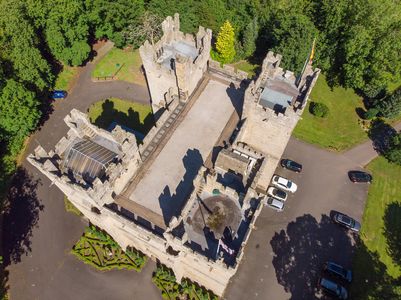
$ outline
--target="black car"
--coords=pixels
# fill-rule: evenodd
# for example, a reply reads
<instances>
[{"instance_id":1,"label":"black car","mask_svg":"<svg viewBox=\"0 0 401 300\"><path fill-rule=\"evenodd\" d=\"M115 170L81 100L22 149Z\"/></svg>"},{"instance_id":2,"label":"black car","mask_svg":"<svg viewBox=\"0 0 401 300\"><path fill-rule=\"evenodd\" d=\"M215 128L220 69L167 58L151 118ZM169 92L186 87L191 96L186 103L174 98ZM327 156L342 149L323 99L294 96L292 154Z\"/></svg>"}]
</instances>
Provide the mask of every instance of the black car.
<instances>
[{"instance_id":1,"label":"black car","mask_svg":"<svg viewBox=\"0 0 401 300\"><path fill-rule=\"evenodd\" d=\"M322 290L326 293L333 296L338 297L336 298L341 299L345 300L348 299L348 293L346 289L342 286L327 278L323 277L319 279L319 285Z\"/></svg>"},{"instance_id":2,"label":"black car","mask_svg":"<svg viewBox=\"0 0 401 300\"><path fill-rule=\"evenodd\" d=\"M348 174L349 177L352 182L357 183L371 183L372 179L372 176L369 174L365 172L361 171L349 171Z\"/></svg>"},{"instance_id":3,"label":"black car","mask_svg":"<svg viewBox=\"0 0 401 300\"><path fill-rule=\"evenodd\" d=\"M340 213L335 213L332 218L334 222L345 227L354 231L359 232L359 231L361 227L360 223L352 218L344 214Z\"/></svg>"},{"instance_id":4,"label":"black car","mask_svg":"<svg viewBox=\"0 0 401 300\"><path fill-rule=\"evenodd\" d=\"M281 161L281 165L282 167L298 173L302 171L302 165L292 160L288 159L282 159Z\"/></svg>"},{"instance_id":5,"label":"black car","mask_svg":"<svg viewBox=\"0 0 401 300\"><path fill-rule=\"evenodd\" d=\"M331 275L333 275L339 278L348 282L351 282L352 280L352 271L347 269L340 265L329 261L325 263L324 266L323 270L327 273Z\"/></svg>"}]
</instances>

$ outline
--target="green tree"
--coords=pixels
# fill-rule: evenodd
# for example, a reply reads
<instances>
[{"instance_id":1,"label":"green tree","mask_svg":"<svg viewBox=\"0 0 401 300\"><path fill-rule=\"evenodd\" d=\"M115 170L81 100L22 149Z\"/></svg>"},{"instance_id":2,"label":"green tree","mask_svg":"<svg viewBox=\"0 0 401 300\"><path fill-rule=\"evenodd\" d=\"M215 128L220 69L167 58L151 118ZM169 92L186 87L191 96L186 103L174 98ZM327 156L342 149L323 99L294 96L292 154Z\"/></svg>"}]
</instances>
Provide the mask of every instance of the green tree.
<instances>
[{"instance_id":1,"label":"green tree","mask_svg":"<svg viewBox=\"0 0 401 300\"><path fill-rule=\"evenodd\" d=\"M50 49L55 58L61 61L65 64L77 66L76 65L81 65L88 56L91 49L88 44L89 28L86 12L82 2L78 0L57 0L49 3L52 7L48 16L45 31L46 39Z\"/></svg>"},{"instance_id":2,"label":"green tree","mask_svg":"<svg viewBox=\"0 0 401 300\"><path fill-rule=\"evenodd\" d=\"M311 20L307 16L299 14L293 14L289 15L283 14L277 18L273 27L273 37L274 51L283 55L283 59L282 62L284 67L289 70L300 73L305 62L309 55L314 38L316 37L318 32Z\"/></svg>"},{"instance_id":3,"label":"green tree","mask_svg":"<svg viewBox=\"0 0 401 300\"><path fill-rule=\"evenodd\" d=\"M9 61L10 66L7 71L6 77L12 77L17 78L22 82L29 84L41 90L50 85L53 79L50 66L39 49L43 46L39 42L36 30L25 13L26 9L23 2L19 0L4 0L0 2L0 45L0 49L5 58Z\"/></svg>"},{"instance_id":4,"label":"green tree","mask_svg":"<svg viewBox=\"0 0 401 300\"><path fill-rule=\"evenodd\" d=\"M389 148L385 153L385 157L390 161L399 165L401 165L401 133L399 133L393 137L391 139Z\"/></svg>"},{"instance_id":5,"label":"green tree","mask_svg":"<svg viewBox=\"0 0 401 300\"><path fill-rule=\"evenodd\" d=\"M114 1L100 0L88 0L86 3L86 7L87 15L93 31L95 32L95 38L101 38L106 37L114 41L118 47L122 47L126 45L126 41L123 37L122 31L126 29L129 25L136 26L139 22L139 18L144 12L144 0L118 0Z\"/></svg>"},{"instance_id":6,"label":"green tree","mask_svg":"<svg viewBox=\"0 0 401 300\"><path fill-rule=\"evenodd\" d=\"M382 100L377 101L376 107L379 111L379 114L384 117L389 118L393 118L400 114L401 110L401 88L400 88L393 93Z\"/></svg>"},{"instance_id":7,"label":"green tree","mask_svg":"<svg viewBox=\"0 0 401 300\"><path fill-rule=\"evenodd\" d=\"M255 52L256 48L256 41L258 37L258 32L259 28L257 18L254 18L247 26L244 32L243 37L243 47L244 55L245 57L249 57Z\"/></svg>"},{"instance_id":8,"label":"green tree","mask_svg":"<svg viewBox=\"0 0 401 300\"><path fill-rule=\"evenodd\" d=\"M19 149L24 139L36 126L40 116L40 113L38 109L39 102L36 98L34 93L28 90L21 84L12 79L6 81L6 84L0 94L0 130L4 133L3 136L8 142L11 152L16 153Z\"/></svg>"},{"instance_id":9,"label":"green tree","mask_svg":"<svg viewBox=\"0 0 401 300\"><path fill-rule=\"evenodd\" d=\"M220 62L225 63L230 63L233 59L234 58L236 53L235 50L235 37L234 30L230 22L227 20L221 27L217 37L216 45L215 45Z\"/></svg>"}]
</instances>

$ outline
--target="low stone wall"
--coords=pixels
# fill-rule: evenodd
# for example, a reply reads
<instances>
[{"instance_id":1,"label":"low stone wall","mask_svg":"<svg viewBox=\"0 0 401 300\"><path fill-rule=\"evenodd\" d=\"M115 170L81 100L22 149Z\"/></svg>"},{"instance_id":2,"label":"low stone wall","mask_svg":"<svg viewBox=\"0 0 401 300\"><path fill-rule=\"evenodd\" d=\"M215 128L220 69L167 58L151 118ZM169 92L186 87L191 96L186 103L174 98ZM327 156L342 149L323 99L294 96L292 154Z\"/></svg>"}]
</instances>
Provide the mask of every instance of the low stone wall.
<instances>
[{"instance_id":1,"label":"low stone wall","mask_svg":"<svg viewBox=\"0 0 401 300\"><path fill-rule=\"evenodd\" d=\"M208 65L208 69L211 73L215 73L228 77L233 80L241 82L241 81L249 79L248 78L248 73L240 70L235 71L234 67L227 65L223 65L225 66L221 67L220 63L210 59Z\"/></svg>"}]
</instances>

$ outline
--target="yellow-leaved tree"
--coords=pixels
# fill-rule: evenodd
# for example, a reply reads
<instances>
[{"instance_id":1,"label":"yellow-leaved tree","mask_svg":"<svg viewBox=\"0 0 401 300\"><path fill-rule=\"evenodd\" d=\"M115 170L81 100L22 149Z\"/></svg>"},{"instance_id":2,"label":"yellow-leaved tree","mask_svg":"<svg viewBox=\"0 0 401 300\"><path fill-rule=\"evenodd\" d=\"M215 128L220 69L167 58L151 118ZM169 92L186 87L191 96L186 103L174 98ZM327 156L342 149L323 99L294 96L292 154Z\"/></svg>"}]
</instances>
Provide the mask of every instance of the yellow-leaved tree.
<instances>
[{"instance_id":1,"label":"yellow-leaved tree","mask_svg":"<svg viewBox=\"0 0 401 300\"><path fill-rule=\"evenodd\" d=\"M215 46L217 51L218 56L217 59L222 63L230 63L234 58L236 53L235 48L235 37L234 30L232 26L228 20L225 21L225 22L220 28Z\"/></svg>"}]
</instances>

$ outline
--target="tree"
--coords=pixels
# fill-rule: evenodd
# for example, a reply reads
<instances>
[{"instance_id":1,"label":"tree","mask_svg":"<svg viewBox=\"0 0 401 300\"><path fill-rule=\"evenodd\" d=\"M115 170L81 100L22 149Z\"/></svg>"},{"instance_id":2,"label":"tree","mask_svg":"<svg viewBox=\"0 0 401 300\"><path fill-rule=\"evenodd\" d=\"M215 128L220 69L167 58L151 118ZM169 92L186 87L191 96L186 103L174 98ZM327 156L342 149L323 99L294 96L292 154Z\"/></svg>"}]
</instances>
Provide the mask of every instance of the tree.
<instances>
[{"instance_id":1,"label":"tree","mask_svg":"<svg viewBox=\"0 0 401 300\"><path fill-rule=\"evenodd\" d=\"M39 49L43 46L39 42L35 28L30 22L28 17L25 13L26 9L23 2L18 0L14 1L5 0L0 2L0 11L5 13L0 14L0 41L1 49L11 66L5 76L16 78L20 81L42 90L51 84L53 77L50 66Z\"/></svg>"},{"instance_id":2,"label":"tree","mask_svg":"<svg viewBox=\"0 0 401 300\"><path fill-rule=\"evenodd\" d=\"M298 14L289 14L291 15L281 14L277 18L273 26L273 51L282 54L283 58L282 62L284 67L289 70L293 71L296 73L300 73L305 62L308 58L311 50L312 43L318 32L314 25L309 18L304 15Z\"/></svg>"},{"instance_id":3,"label":"tree","mask_svg":"<svg viewBox=\"0 0 401 300\"><path fill-rule=\"evenodd\" d=\"M227 19L224 24L221 27L217 37L216 45L215 45L220 62L224 63L228 63L232 61L235 56L236 52L235 51L235 37L234 30L231 24Z\"/></svg>"},{"instance_id":4,"label":"tree","mask_svg":"<svg viewBox=\"0 0 401 300\"><path fill-rule=\"evenodd\" d=\"M379 110L380 115L387 118L393 118L397 116L401 111L401 88L397 90L392 94L388 96L382 100L377 101L377 103L375 107Z\"/></svg>"},{"instance_id":5,"label":"tree","mask_svg":"<svg viewBox=\"0 0 401 300\"><path fill-rule=\"evenodd\" d=\"M245 57L249 57L255 52L256 48L256 41L258 37L258 32L259 28L257 18L254 18L247 26L243 34L243 47L244 55Z\"/></svg>"},{"instance_id":6,"label":"tree","mask_svg":"<svg viewBox=\"0 0 401 300\"><path fill-rule=\"evenodd\" d=\"M141 45L146 39L150 40L151 44L154 45L155 41L161 37L161 25L162 21L160 17L148 11L146 11L141 18L140 25L133 24L129 25L127 29L123 33L128 43L137 46Z\"/></svg>"},{"instance_id":7,"label":"tree","mask_svg":"<svg viewBox=\"0 0 401 300\"><path fill-rule=\"evenodd\" d=\"M391 138L390 144L388 149L385 153L385 157L390 161L397 164L401 165L401 133L399 133L397 134Z\"/></svg>"},{"instance_id":8,"label":"tree","mask_svg":"<svg viewBox=\"0 0 401 300\"><path fill-rule=\"evenodd\" d=\"M65 64L76 66L82 64L89 54L91 49L88 44L89 28L85 9L81 1L77 0L59 0L48 4L53 6L48 15L45 31L46 40L53 55Z\"/></svg>"},{"instance_id":9,"label":"tree","mask_svg":"<svg viewBox=\"0 0 401 300\"><path fill-rule=\"evenodd\" d=\"M139 24L139 19L144 11L144 5L143 0L118 0L114 1L100 0L90 0L86 2L86 9L88 18L92 29L95 33L95 38L100 38L107 37L115 42L116 46L121 47L125 46L126 42L123 36L122 31L126 29L130 25L136 26L135 25Z\"/></svg>"},{"instance_id":10,"label":"tree","mask_svg":"<svg viewBox=\"0 0 401 300\"><path fill-rule=\"evenodd\" d=\"M0 94L0 128L10 147L11 152L15 152L19 150L21 144L26 135L32 131L36 126L40 116L40 113L38 108L39 102L36 98L34 93L28 90L21 84L12 79L6 81L6 84Z\"/></svg>"}]
</instances>

